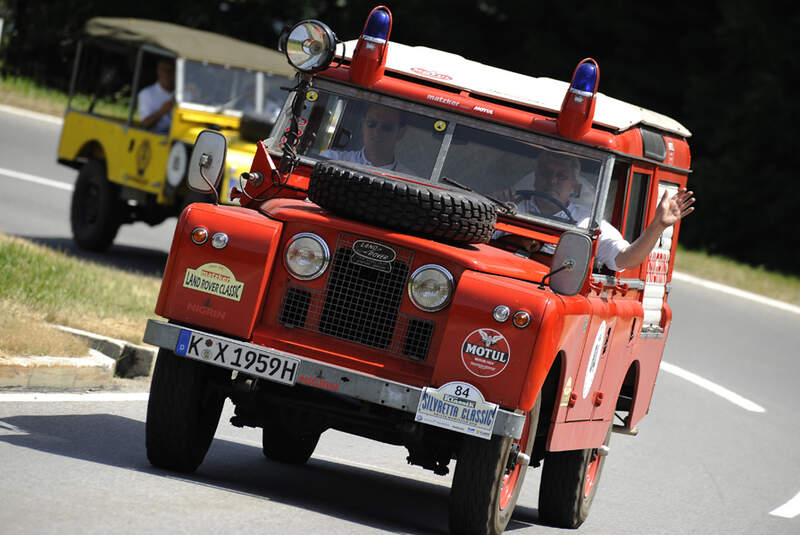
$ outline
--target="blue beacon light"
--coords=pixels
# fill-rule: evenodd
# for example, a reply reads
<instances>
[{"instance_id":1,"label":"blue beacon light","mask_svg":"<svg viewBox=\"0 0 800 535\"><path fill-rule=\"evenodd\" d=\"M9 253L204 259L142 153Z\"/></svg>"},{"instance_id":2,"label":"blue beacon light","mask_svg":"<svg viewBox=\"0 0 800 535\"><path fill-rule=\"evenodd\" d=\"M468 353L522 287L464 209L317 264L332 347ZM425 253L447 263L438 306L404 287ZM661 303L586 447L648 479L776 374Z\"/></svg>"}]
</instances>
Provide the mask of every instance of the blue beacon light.
<instances>
[{"instance_id":1,"label":"blue beacon light","mask_svg":"<svg viewBox=\"0 0 800 535\"><path fill-rule=\"evenodd\" d=\"M391 26L391 18L388 12L383 9L377 9L370 15L363 33L363 38L381 43L385 42L387 40Z\"/></svg>"},{"instance_id":2,"label":"blue beacon light","mask_svg":"<svg viewBox=\"0 0 800 535\"><path fill-rule=\"evenodd\" d=\"M570 92L578 94L585 97L592 97L596 91L598 79L598 70L595 64L590 62L583 62L578 66L571 85Z\"/></svg>"}]
</instances>

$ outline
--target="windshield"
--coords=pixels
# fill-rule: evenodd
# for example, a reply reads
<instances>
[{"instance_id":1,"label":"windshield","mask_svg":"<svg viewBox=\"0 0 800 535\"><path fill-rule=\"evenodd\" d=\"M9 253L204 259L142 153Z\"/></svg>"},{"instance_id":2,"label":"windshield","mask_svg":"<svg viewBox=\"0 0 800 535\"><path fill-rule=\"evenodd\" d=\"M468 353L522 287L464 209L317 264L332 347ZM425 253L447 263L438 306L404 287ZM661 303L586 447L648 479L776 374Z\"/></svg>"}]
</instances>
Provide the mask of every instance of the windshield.
<instances>
[{"instance_id":1,"label":"windshield","mask_svg":"<svg viewBox=\"0 0 800 535\"><path fill-rule=\"evenodd\" d=\"M262 114L273 122L277 119L287 93L280 87L288 87L292 81L287 78L244 69L204 63L185 59L183 71L183 87L181 95L181 102L196 105L217 113L225 111L230 112Z\"/></svg>"},{"instance_id":2,"label":"windshield","mask_svg":"<svg viewBox=\"0 0 800 535\"><path fill-rule=\"evenodd\" d=\"M305 94L305 105L299 123L301 134L297 150L298 154L320 160L338 161L381 173L411 177L415 180L446 183L450 186L462 186L487 195L504 203L513 203L517 215L545 218L562 224L587 226L594 204L606 155L590 149L577 149L566 143L435 109L382 99L378 101L336 94L315 88ZM285 138L271 140L273 149L280 149ZM288 124L285 116L281 128L285 131Z\"/></svg>"}]
</instances>

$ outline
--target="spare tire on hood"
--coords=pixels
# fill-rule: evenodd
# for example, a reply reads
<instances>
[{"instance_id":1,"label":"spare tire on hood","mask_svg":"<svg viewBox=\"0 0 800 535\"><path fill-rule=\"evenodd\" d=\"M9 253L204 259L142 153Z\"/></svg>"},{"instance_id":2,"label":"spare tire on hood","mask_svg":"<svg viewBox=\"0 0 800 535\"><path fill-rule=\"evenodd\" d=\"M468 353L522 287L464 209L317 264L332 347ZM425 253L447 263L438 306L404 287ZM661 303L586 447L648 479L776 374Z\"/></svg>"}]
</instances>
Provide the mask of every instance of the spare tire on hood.
<instances>
[{"instance_id":1,"label":"spare tire on hood","mask_svg":"<svg viewBox=\"0 0 800 535\"><path fill-rule=\"evenodd\" d=\"M338 163L318 162L311 173L308 194L310 200L340 216L418 236L460 244L485 243L491 238L496 220L496 210L492 201L474 192L443 187L433 187L364 171Z\"/></svg>"}]
</instances>

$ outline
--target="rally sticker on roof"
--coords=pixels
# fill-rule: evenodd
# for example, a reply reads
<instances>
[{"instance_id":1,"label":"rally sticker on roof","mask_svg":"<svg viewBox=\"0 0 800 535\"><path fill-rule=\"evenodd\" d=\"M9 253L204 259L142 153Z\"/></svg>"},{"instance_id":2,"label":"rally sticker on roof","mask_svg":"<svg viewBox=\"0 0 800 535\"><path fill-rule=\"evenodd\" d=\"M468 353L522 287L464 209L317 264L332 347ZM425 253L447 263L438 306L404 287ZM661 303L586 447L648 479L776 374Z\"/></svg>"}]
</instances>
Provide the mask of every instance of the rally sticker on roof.
<instances>
[{"instance_id":1,"label":"rally sticker on roof","mask_svg":"<svg viewBox=\"0 0 800 535\"><path fill-rule=\"evenodd\" d=\"M463 382L455 381L443 385L439 388L425 387L422 393L415 417L416 421L490 440L497 415L498 404L487 402L481 392L471 384Z\"/></svg>"},{"instance_id":2,"label":"rally sticker on roof","mask_svg":"<svg viewBox=\"0 0 800 535\"><path fill-rule=\"evenodd\" d=\"M504 370L510 361L510 347L507 340L501 332L488 328L482 328L472 332L463 340L461 351L462 362L471 373L479 377L487 378L496 376Z\"/></svg>"},{"instance_id":3,"label":"rally sticker on roof","mask_svg":"<svg viewBox=\"0 0 800 535\"><path fill-rule=\"evenodd\" d=\"M186 268L185 278L183 284L184 287L236 301L240 301L244 285L244 283L237 281L232 271L227 267L218 263L206 263L195 269L191 268Z\"/></svg>"}]
</instances>

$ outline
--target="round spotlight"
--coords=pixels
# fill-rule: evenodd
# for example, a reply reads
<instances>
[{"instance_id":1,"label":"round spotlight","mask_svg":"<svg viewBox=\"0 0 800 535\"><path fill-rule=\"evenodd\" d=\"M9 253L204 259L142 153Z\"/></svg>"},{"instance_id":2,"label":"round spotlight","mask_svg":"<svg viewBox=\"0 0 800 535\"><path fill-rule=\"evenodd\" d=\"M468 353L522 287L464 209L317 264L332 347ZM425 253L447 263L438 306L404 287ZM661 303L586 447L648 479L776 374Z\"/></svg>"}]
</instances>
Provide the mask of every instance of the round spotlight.
<instances>
[{"instance_id":1,"label":"round spotlight","mask_svg":"<svg viewBox=\"0 0 800 535\"><path fill-rule=\"evenodd\" d=\"M526 311L522 310L514 314L512 322L516 327L521 328L525 328L530 324L531 318L530 314Z\"/></svg>"},{"instance_id":2,"label":"round spotlight","mask_svg":"<svg viewBox=\"0 0 800 535\"><path fill-rule=\"evenodd\" d=\"M312 233L301 233L292 237L286 249L285 256L285 264L289 272L299 280L312 280L323 274L329 264L330 256L328 246L322 238Z\"/></svg>"},{"instance_id":3,"label":"round spotlight","mask_svg":"<svg viewBox=\"0 0 800 535\"><path fill-rule=\"evenodd\" d=\"M502 323L508 320L511 312L509 307L504 305L499 305L495 307L493 313L493 317L497 322Z\"/></svg>"},{"instance_id":4,"label":"round spotlight","mask_svg":"<svg viewBox=\"0 0 800 535\"><path fill-rule=\"evenodd\" d=\"M409 280L408 289L409 296L414 305L424 311L433 312L440 310L446 306L452 297L453 287L453 276L444 268L437 265L424 265L414 271Z\"/></svg>"},{"instance_id":5,"label":"round spotlight","mask_svg":"<svg viewBox=\"0 0 800 535\"><path fill-rule=\"evenodd\" d=\"M208 237L208 230L202 227L196 227L191 233L191 238L194 243L198 245L202 245L207 241Z\"/></svg>"},{"instance_id":6,"label":"round spotlight","mask_svg":"<svg viewBox=\"0 0 800 535\"><path fill-rule=\"evenodd\" d=\"M228 243L229 238L225 233L219 232L213 235L211 241L212 246L217 249L222 249L226 247Z\"/></svg>"},{"instance_id":7,"label":"round spotlight","mask_svg":"<svg viewBox=\"0 0 800 535\"><path fill-rule=\"evenodd\" d=\"M298 23L290 30L286 38L285 53L290 64L297 69L305 73L314 73L326 69L330 64L334 55L336 44L336 36L328 26L316 20L306 20Z\"/></svg>"}]
</instances>

